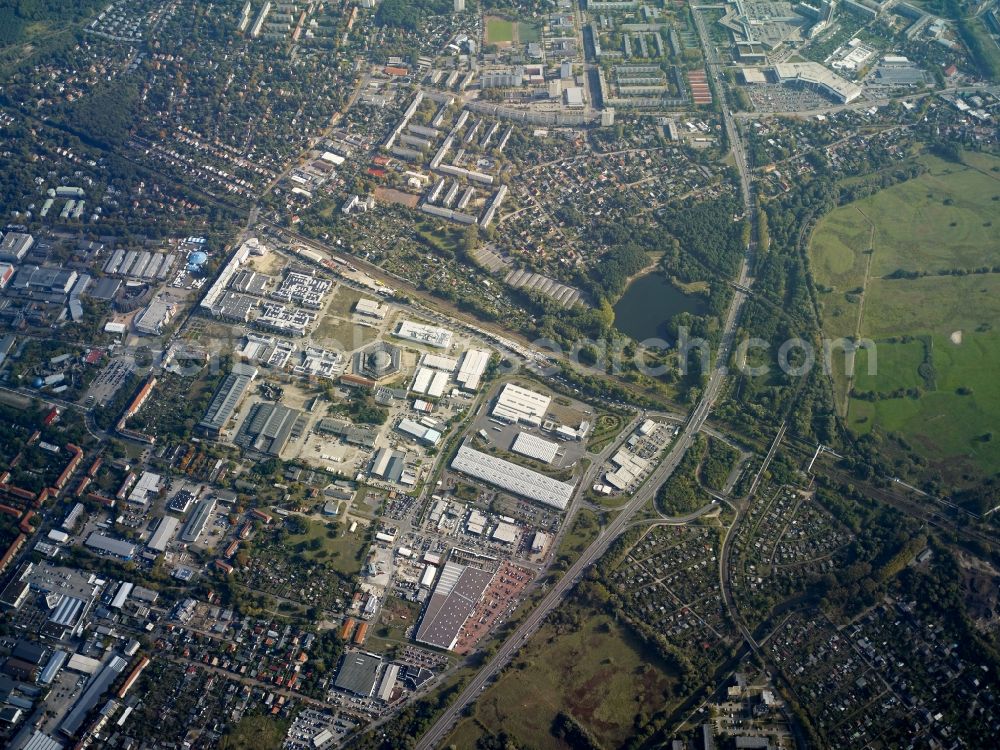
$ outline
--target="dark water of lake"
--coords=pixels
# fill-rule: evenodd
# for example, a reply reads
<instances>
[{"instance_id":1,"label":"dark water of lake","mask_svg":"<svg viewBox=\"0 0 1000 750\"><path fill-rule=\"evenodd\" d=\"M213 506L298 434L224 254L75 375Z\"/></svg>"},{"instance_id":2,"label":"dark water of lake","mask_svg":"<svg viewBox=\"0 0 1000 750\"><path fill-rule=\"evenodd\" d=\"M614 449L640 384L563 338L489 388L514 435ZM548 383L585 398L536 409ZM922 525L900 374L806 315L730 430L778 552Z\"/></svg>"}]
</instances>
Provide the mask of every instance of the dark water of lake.
<instances>
[{"instance_id":1,"label":"dark water of lake","mask_svg":"<svg viewBox=\"0 0 1000 750\"><path fill-rule=\"evenodd\" d=\"M616 329L638 341L654 337L665 338L666 324L676 315L687 312L697 315L704 314L707 310L707 303L700 294L686 294L659 273L650 273L639 278L632 282L614 308Z\"/></svg>"}]
</instances>

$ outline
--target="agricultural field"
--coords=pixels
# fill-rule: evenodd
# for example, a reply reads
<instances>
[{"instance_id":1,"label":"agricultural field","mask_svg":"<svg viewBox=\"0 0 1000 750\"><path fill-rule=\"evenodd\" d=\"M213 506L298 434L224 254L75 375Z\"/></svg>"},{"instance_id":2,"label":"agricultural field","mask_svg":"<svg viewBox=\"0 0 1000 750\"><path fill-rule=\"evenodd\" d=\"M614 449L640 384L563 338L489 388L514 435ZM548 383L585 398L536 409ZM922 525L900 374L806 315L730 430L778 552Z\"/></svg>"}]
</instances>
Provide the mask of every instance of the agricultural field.
<instances>
[{"instance_id":1,"label":"agricultural field","mask_svg":"<svg viewBox=\"0 0 1000 750\"><path fill-rule=\"evenodd\" d=\"M445 744L457 747L475 747L477 740L486 733L505 732L521 745L546 750L561 750L570 746L552 734L553 723L561 710L567 712L604 747L620 747L633 731L637 714L648 716L659 711L670 698L675 679L626 628L603 614L586 617L587 613L573 605L568 605L569 616L585 617L579 627L566 628L561 632L551 624L546 624L524 648L509 668L475 703L471 716L461 721Z\"/></svg>"},{"instance_id":2,"label":"agricultural field","mask_svg":"<svg viewBox=\"0 0 1000 750\"><path fill-rule=\"evenodd\" d=\"M875 352L860 351L856 357L834 357L833 377L839 409L853 433L861 435L876 428L899 435L947 475L990 472L1000 463L1000 443L993 441L992 428L1000 422L1000 395L988 374L1000 366L1000 332L993 327L1000 318L1000 235L992 221L1000 215L1000 159L984 154L970 154L964 166L929 156L920 157L929 169L926 174L834 211L818 225L810 248L811 264L823 307L824 335L833 339L858 335L875 341Z\"/></svg>"}]
</instances>

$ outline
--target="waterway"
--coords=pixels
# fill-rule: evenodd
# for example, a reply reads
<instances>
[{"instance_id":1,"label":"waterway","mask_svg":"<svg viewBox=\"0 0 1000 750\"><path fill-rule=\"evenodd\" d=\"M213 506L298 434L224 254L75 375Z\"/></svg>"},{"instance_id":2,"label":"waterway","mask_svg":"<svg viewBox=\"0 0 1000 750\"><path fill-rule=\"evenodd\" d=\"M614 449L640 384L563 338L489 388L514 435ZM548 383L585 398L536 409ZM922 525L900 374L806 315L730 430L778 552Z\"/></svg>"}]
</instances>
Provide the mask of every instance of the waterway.
<instances>
[{"instance_id":1,"label":"waterway","mask_svg":"<svg viewBox=\"0 0 1000 750\"><path fill-rule=\"evenodd\" d=\"M665 338L668 322L677 315L686 312L696 315L703 315L707 310L707 302L701 294L686 294L660 273L652 272L634 280L614 307L616 328L623 333L639 341L654 337Z\"/></svg>"}]
</instances>

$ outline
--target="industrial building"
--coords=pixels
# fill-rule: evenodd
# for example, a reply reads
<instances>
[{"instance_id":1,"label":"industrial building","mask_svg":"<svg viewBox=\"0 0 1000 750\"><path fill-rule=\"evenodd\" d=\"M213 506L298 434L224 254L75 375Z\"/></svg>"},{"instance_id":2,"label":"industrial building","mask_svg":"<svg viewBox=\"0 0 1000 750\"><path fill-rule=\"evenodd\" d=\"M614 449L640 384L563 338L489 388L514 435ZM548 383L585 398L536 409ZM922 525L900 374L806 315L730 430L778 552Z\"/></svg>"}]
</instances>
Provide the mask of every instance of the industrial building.
<instances>
[{"instance_id":1,"label":"industrial building","mask_svg":"<svg viewBox=\"0 0 1000 750\"><path fill-rule=\"evenodd\" d=\"M183 541L189 543L195 543L203 532L212 513L215 509L216 505L216 499L209 497L199 501L194 510L187 520L183 528L180 536Z\"/></svg>"},{"instance_id":2,"label":"industrial building","mask_svg":"<svg viewBox=\"0 0 1000 750\"><path fill-rule=\"evenodd\" d=\"M453 334L450 330L406 320L401 322L394 335L399 338L420 344L442 349L450 349Z\"/></svg>"},{"instance_id":3,"label":"industrial building","mask_svg":"<svg viewBox=\"0 0 1000 750\"><path fill-rule=\"evenodd\" d=\"M498 396L491 413L493 417L512 423L520 422L534 426L539 426L551 402L551 397L543 395L508 382Z\"/></svg>"},{"instance_id":4,"label":"industrial building","mask_svg":"<svg viewBox=\"0 0 1000 750\"><path fill-rule=\"evenodd\" d=\"M381 657L363 651L350 651L344 655L334 683L337 688L366 698L372 696L382 663Z\"/></svg>"},{"instance_id":5,"label":"industrial building","mask_svg":"<svg viewBox=\"0 0 1000 750\"><path fill-rule=\"evenodd\" d=\"M179 519L173 516L165 515L161 520L155 531L147 544L147 548L151 551L161 553L165 551L168 544L172 538L179 524Z\"/></svg>"},{"instance_id":6,"label":"industrial building","mask_svg":"<svg viewBox=\"0 0 1000 750\"><path fill-rule=\"evenodd\" d=\"M135 554L136 548L134 544L121 540L105 536L97 532L92 532L85 542L86 546L98 552L119 558L125 560L129 560L133 558Z\"/></svg>"},{"instance_id":7,"label":"industrial building","mask_svg":"<svg viewBox=\"0 0 1000 750\"><path fill-rule=\"evenodd\" d=\"M292 435L296 433L296 425L303 412L299 410L273 403L261 403L253 406L234 439L234 443L245 449L272 456L278 456ZM300 435L302 427L297 431Z\"/></svg>"},{"instance_id":8,"label":"industrial building","mask_svg":"<svg viewBox=\"0 0 1000 750\"><path fill-rule=\"evenodd\" d=\"M416 372L411 387L411 391L421 394L425 394L433 398L438 398L442 397L450 379L448 372L440 371L435 371L428 367L419 367Z\"/></svg>"},{"instance_id":9,"label":"industrial building","mask_svg":"<svg viewBox=\"0 0 1000 750\"><path fill-rule=\"evenodd\" d=\"M258 370L250 365L239 363L234 365L230 373L226 377L213 398L203 418L197 426L212 437L219 437L224 430L239 404L257 375Z\"/></svg>"},{"instance_id":10,"label":"industrial building","mask_svg":"<svg viewBox=\"0 0 1000 750\"><path fill-rule=\"evenodd\" d=\"M506 544L513 544L517 538L518 532L518 527L513 524L501 521L497 525L491 535L491 539Z\"/></svg>"},{"instance_id":11,"label":"industrial building","mask_svg":"<svg viewBox=\"0 0 1000 750\"><path fill-rule=\"evenodd\" d=\"M462 389L469 391L476 391L479 387L482 377L485 372L490 360L490 352L484 350L472 349L465 352L462 356L458 372L455 376L456 381Z\"/></svg>"},{"instance_id":12,"label":"industrial building","mask_svg":"<svg viewBox=\"0 0 1000 750\"><path fill-rule=\"evenodd\" d=\"M161 476L153 472L144 471L130 493L127 499L129 503L145 506L155 497L159 490L161 481Z\"/></svg>"},{"instance_id":13,"label":"industrial building","mask_svg":"<svg viewBox=\"0 0 1000 750\"><path fill-rule=\"evenodd\" d=\"M403 418L397 426L397 430L423 444L429 446L434 446L438 444L442 438L442 432L424 425L408 418Z\"/></svg>"},{"instance_id":14,"label":"industrial building","mask_svg":"<svg viewBox=\"0 0 1000 750\"><path fill-rule=\"evenodd\" d=\"M3 235L0 241L0 260L12 262L20 262L34 244L34 238L29 234L14 232L9 232Z\"/></svg>"},{"instance_id":15,"label":"industrial building","mask_svg":"<svg viewBox=\"0 0 1000 750\"><path fill-rule=\"evenodd\" d=\"M546 463L552 463L556 456L559 448L558 444L528 433L520 432L516 437L511 447L512 452Z\"/></svg>"},{"instance_id":16,"label":"industrial building","mask_svg":"<svg viewBox=\"0 0 1000 750\"><path fill-rule=\"evenodd\" d=\"M63 295L68 294L70 290L77 281L78 275L77 271L53 267L26 266L19 269L9 286L13 290L28 294L40 294Z\"/></svg>"},{"instance_id":17,"label":"industrial building","mask_svg":"<svg viewBox=\"0 0 1000 750\"><path fill-rule=\"evenodd\" d=\"M355 313L379 320L383 320L388 315L388 306L366 298L360 298L354 309Z\"/></svg>"},{"instance_id":18,"label":"industrial building","mask_svg":"<svg viewBox=\"0 0 1000 750\"><path fill-rule=\"evenodd\" d=\"M438 581L426 606L417 631L416 641L449 651L455 647L463 626L492 580L495 573L450 561L443 566Z\"/></svg>"},{"instance_id":19,"label":"industrial building","mask_svg":"<svg viewBox=\"0 0 1000 750\"><path fill-rule=\"evenodd\" d=\"M574 484L559 481L529 469L463 445L459 449L451 464L452 469L463 473L520 496L563 510L567 507L575 489Z\"/></svg>"},{"instance_id":20,"label":"industrial building","mask_svg":"<svg viewBox=\"0 0 1000 750\"><path fill-rule=\"evenodd\" d=\"M393 450L387 447L383 447L374 453L371 474L391 482L401 482L406 462L406 455L400 451Z\"/></svg>"},{"instance_id":21,"label":"industrial building","mask_svg":"<svg viewBox=\"0 0 1000 750\"><path fill-rule=\"evenodd\" d=\"M96 706L102 695L109 690L112 685L128 664L124 658L114 655L98 674L89 681L86 688L69 713L60 725L60 732L71 738L77 732L87 716Z\"/></svg>"}]
</instances>

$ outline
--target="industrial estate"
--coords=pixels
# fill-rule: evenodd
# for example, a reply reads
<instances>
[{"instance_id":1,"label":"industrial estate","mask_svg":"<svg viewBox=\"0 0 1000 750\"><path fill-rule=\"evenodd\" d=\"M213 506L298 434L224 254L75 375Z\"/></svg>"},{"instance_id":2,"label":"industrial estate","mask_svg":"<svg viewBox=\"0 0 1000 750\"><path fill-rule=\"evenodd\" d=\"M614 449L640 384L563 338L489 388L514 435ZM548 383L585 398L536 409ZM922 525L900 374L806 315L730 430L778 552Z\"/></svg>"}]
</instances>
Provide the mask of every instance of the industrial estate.
<instances>
[{"instance_id":1,"label":"industrial estate","mask_svg":"<svg viewBox=\"0 0 1000 750\"><path fill-rule=\"evenodd\" d=\"M995 0L736 2L665 0L26 0L0 4L0 746L21 750L73 748L501 749L992 748L1000 723L1000 443L993 434L1000 418L1000 234L1000 7Z\"/></svg>"}]
</instances>

